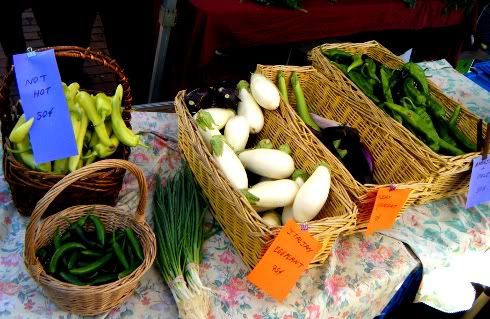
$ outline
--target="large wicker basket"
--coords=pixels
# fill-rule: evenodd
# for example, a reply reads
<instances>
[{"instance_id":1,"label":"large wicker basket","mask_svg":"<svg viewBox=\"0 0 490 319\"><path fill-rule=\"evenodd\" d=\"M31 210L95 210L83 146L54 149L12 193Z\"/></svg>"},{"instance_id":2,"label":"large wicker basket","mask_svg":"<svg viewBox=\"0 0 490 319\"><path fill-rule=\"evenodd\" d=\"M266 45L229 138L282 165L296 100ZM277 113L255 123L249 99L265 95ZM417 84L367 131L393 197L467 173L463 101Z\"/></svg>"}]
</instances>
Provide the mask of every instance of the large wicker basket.
<instances>
[{"instance_id":1,"label":"large wicker basket","mask_svg":"<svg viewBox=\"0 0 490 319\"><path fill-rule=\"evenodd\" d=\"M322 50L334 48L341 49L353 53L365 54L391 68L401 68L404 62L390 51L374 41L364 43L353 43L327 44L314 48L309 55L314 67L334 83L344 93L352 98L357 105L358 110L384 123L398 137L398 141L424 166L431 169L431 173L423 180L430 185L423 193L414 203L419 204L466 193L468 188L472 160L479 155L478 151L459 156L445 156L437 154L402 125L387 115L357 88L355 84L349 79L322 54ZM463 105L458 123L458 127L473 141L477 141L477 126L479 119ZM456 107L458 103L445 95L435 84L429 81L430 93L441 102L449 116ZM484 134L486 129L484 124Z\"/></svg>"},{"instance_id":2,"label":"large wicker basket","mask_svg":"<svg viewBox=\"0 0 490 319\"><path fill-rule=\"evenodd\" d=\"M14 204L20 213L24 215L30 215L34 206L46 193L54 185L65 176L52 173L45 173L32 170L16 160L7 150L10 145L8 138L10 132L19 117L23 112L19 104L10 100L10 86L14 80L13 67L0 82L0 105L1 127L3 150L3 169L6 180L9 184ZM122 186L122 181L125 171L121 169L110 168L86 177L70 186L62 195L58 197L48 210L48 214L76 204L90 204L94 203L112 205L114 204ZM87 48L69 46L53 47L57 58L64 58L79 59L92 62L105 67L115 74L117 80L123 87L123 117L127 126L130 126L131 92L128 79L116 61L100 53ZM121 144L111 158L128 159L130 148ZM38 50L46 50L52 48L44 48Z\"/></svg>"},{"instance_id":3,"label":"large wicker basket","mask_svg":"<svg viewBox=\"0 0 490 319\"><path fill-rule=\"evenodd\" d=\"M400 188L410 188L412 191L400 214L420 197L426 195L427 184L417 182L426 178L430 173L430 169L421 165L413 155L400 145L395 132L384 126L382 122L357 106L345 93L335 88L333 84L313 67L279 66L270 66L258 65L256 72L263 74L275 83L279 71L283 71L288 85L289 111L295 113L296 100L294 93L289 84L292 72L296 72L299 78L310 111L321 116L358 129L362 141L370 150L374 159L374 179L380 185L361 185L337 159L331 163L341 166L337 169L342 170L343 182L359 210L356 229L360 230L366 228L370 218L378 188L390 185ZM323 150L327 157L332 156L329 150L310 131L315 148Z\"/></svg>"},{"instance_id":4,"label":"large wicker basket","mask_svg":"<svg viewBox=\"0 0 490 319\"><path fill-rule=\"evenodd\" d=\"M185 91L180 91L175 99L175 107L178 115L179 135L179 144L197 180L211 204L216 218L248 267L253 267L259 260L281 227L269 228L240 192L234 189L224 177L206 146L197 130L195 122L188 111L184 101ZM325 261L333 245L340 233L353 231L355 226L357 212L357 208L350 199L341 182L341 175L337 173L336 168L331 165L332 175L332 181L329 199L315 220L307 223L302 227L307 228L310 234L321 242L322 246L320 251L314 258L309 267L318 265ZM293 152L293 157L298 166L311 173L319 163L320 156L310 146L312 140L305 126L298 121L292 121L284 103L282 101L278 110L264 112L265 124L261 132L250 138L256 141L267 138L276 146L286 143L290 145Z\"/></svg>"},{"instance_id":5,"label":"large wicker basket","mask_svg":"<svg viewBox=\"0 0 490 319\"><path fill-rule=\"evenodd\" d=\"M113 159L96 162L71 173L58 182L36 205L26 229L25 242L25 265L35 281L40 284L44 292L59 308L72 313L82 315L95 315L108 311L124 302L132 294L140 279L151 267L156 256L156 240L152 230L145 221L145 211L147 196L147 186L144 174L136 165L126 161ZM73 223L88 212L99 217L109 232L120 228L131 227L137 236L143 249L144 259L140 266L129 275L117 281L98 286L79 286L60 281L47 273L36 256L37 249L50 243L58 226L62 233L68 227L66 217ZM55 198L59 195L70 185L85 177L98 171L116 167L130 172L135 175L138 182L140 193L140 198L134 217L113 207L102 205L82 205L70 207L43 220L41 218Z\"/></svg>"}]
</instances>

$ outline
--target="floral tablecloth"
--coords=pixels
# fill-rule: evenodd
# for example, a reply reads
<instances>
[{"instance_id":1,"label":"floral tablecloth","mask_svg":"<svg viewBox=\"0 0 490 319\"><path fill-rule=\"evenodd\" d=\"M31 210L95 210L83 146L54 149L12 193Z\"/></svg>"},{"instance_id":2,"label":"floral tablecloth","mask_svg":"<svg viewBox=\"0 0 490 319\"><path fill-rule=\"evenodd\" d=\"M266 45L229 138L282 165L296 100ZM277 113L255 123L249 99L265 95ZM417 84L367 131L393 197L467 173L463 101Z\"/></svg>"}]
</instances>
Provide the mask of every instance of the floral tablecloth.
<instances>
[{"instance_id":1,"label":"floral tablecloth","mask_svg":"<svg viewBox=\"0 0 490 319\"><path fill-rule=\"evenodd\" d=\"M361 234L341 237L337 240L330 257L323 266L307 271L301 278L286 300L281 304L274 302L246 280L247 270L226 236L221 231L205 243L201 275L203 282L216 292L209 318L297 319L334 318L373 318L382 311L403 281L419 263L396 237L408 242L423 261L425 274L430 274L441 268L450 269L459 266L457 256L462 256L462 252L477 252L488 249L490 208L482 205L470 211L463 211L461 198L449 200L411 209L397 223L392 231L367 237ZM27 219L18 214L12 204L7 185L0 174L0 318L74 318L78 317L59 310L46 298L39 286L30 278L23 263L23 244ZM176 120L174 114L133 112L133 125L134 130L157 133L144 135L145 143L152 146L149 150L134 149L130 159L144 170L149 187L148 219L151 224L152 198L156 173L165 178L179 166L181 158L176 145ZM154 267L143 278L135 293L120 307L99 317L116 318L177 318L177 311L170 292ZM426 302L436 301L440 309L448 306L447 293L437 287L442 282L435 280L425 281L419 292L418 300ZM117 205L129 212L134 212L137 200L136 180L127 174ZM437 260L429 258L433 253ZM490 101L486 96L485 105Z\"/></svg>"}]
</instances>

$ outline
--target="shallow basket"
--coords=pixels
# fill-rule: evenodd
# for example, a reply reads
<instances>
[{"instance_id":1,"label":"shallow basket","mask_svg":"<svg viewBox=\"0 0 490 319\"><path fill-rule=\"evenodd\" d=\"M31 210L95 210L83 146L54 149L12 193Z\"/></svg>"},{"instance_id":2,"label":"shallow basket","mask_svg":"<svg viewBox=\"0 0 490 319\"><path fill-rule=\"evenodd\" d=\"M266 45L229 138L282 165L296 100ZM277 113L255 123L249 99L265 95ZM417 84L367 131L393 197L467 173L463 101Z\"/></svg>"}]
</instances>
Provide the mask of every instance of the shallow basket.
<instances>
[{"instance_id":1,"label":"shallow basket","mask_svg":"<svg viewBox=\"0 0 490 319\"><path fill-rule=\"evenodd\" d=\"M62 310L81 315L94 315L106 312L120 305L133 293L140 279L151 267L156 256L156 240L153 232L145 221L145 210L147 198L147 186L144 174L136 165L126 161L110 159L93 163L67 175L52 188L36 205L26 229L25 242L25 264L32 277L42 288L45 294ZM68 227L66 217L73 223L88 212L99 217L104 224L107 231L112 231L120 228L131 227L140 241L144 255L144 259L141 265L129 275L117 281L97 286L79 286L60 281L47 273L36 256L36 250L50 243L58 226L62 233ZM63 192L68 186L85 177L98 171L116 167L129 171L136 176L139 185L140 199L134 216L124 213L116 208L104 205L80 205L67 208L43 220L41 218L55 198Z\"/></svg>"},{"instance_id":2,"label":"shallow basket","mask_svg":"<svg viewBox=\"0 0 490 319\"><path fill-rule=\"evenodd\" d=\"M16 160L14 156L7 151L11 144L7 138L22 112L19 103L10 103L10 86L14 78L13 67L0 82L0 109L3 152L3 169L6 181L9 184L14 204L18 211L23 215L29 216L37 202L44 196L49 189L64 177L63 175L32 170ZM122 185L125 170L110 168L87 177L73 184L59 197L55 201L48 210L48 214L55 212L76 204L101 204L114 205ZM79 59L92 62L105 67L115 74L117 81L123 86L123 98L122 105L124 109L122 113L126 125L130 127L131 92L128 79L116 61L98 52L92 50L73 46L62 46L58 47L38 49L38 51L54 49L57 59L62 58ZM120 144L119 149L109 158L128 159L130 152L130 148Z\"/></svg>"},{"instance_id":3,"label":"shallow basket","mask_svg":"<svg viewBox=\"0 0 490 319\"><path fill-rule=\"evenodd\" d=\"M346 94L334 87L330 80L325 77L312 67L282 66L272 66L258 65L256 71L276 83L277 75L280 70L284 73L288 89L289 111L295 114L296 101L295 96L290 84L290 79L292 72L296 72L299 78L309 110L314 113L324 117L352 127L357 129L363 143L367 146L374 158L374 180L380 185L363 185L357 182L341 162L337 160L331 162L339 166L337 170L341 171L343 183L359 209L356 229L361 230L366 228L370 218L378 188L392 185L398 188L408 188L412 190L408 199L399 214L400 216L407 207L414 203L421 196L425 196L426 183L417 183L430 174L430 170L422 166L413 155L400 145L394 132L383 126L383 123L364 112ZM309 130L314 147L321 150L329 159L333 156L326 146Z\"/></svg>"},{"instance_id":4,"label":"shallow basket","mask_svg":"<svg viewBox=\"0 0 490 319\"><path fill-rule=\"evenodd\" d=\"M335 48L354 53L364 54L388 67L399 69L403 66L404 62L394 54L375 41L361 43L346 43L324 44L313 49L309 54L313 66L332 82L342 92L354 100L359 111L382 122L389 130L395 134L400 144L417 159L422 166L430 169L430 173L423 181L429 185L414 203L421 204L444 198L467 193L468 189L472 160L479 155L478 151L459 156L448 156L440 155L433 151L429 147L402 125L393 119L372 102L362 91L322 54L322 50L326 50ZM472 141L477 141L477 126L479 119L466 108L462 106L458 124L458 128L468 136ZM444 94L434 83L429 80L430 93L439 100L445 109L449 118L458 103ZM486 132L485 124L482 132Z\"/></svg>"},{"instance_id":5,"label":"shallow basket","mask_svg":"<svg viewBox=\"0 0 490 319\"><path fill-rule=\"evenodd\" d=\"M232 187L221 172L198 132L196 125L184 102L185 91L180 91L175 99L175 107L178 115L179 137L179 144L197 180L211 204L216 218L247 266L254 267L282 227L276 227L272 228L268 227L242 194ZM327 202L319 214L314 220L302 225L314 237L319 240L322 246L310 265L311 267L324 263L337 237L343 232L352 232L355 228L357 209L345 190L338 175L333 173L330 193ZM311 174L319 163L316 156L312 156L309 146L311 139L307 133L307 129L298 122L289 122L283 117L290 116L283 101L277 110L271 111L264 110L265 126L258 135L251 135L250 146L261 139L269 138L275 147L287 143L293 152L292 156L298 166Z\"/></svg>"}]
</instances>

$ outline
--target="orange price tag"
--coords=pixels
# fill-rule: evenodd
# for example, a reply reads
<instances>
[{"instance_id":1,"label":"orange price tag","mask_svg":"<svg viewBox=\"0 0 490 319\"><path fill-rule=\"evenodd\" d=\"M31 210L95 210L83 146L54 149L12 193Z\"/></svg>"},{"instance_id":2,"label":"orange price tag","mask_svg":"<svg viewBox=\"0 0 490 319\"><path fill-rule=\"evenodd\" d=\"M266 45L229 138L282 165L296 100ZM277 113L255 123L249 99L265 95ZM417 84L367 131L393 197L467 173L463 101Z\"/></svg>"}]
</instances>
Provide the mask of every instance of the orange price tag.
<instances>
[{"instance_id":1,"label":"orange price tag","mask_svg":"<svg viewBox=\"0 0 490 319\"><path fill-rule=\"evenodd\" d=\"M378 230L387 229L391 228L395 221L398 214L405 203L412 189L390 189L390 187L379 188L376 198L373 210L367 228L366 234L369 235Z\"/></svg>"},{"instance_id":2,"label":"orange price tag","mask_svg":"<svg viewBox=\"0 0 490 319\"><path fill-rule=\"evenodd\" d=\"M321 247L321 244L306 231L301 230L299 226L294 221L290 220L283 228L273 242L256 266L248 275L247 279L259 288L280 302L285 299L299 278Z\"/></svg>"}]
</instances>

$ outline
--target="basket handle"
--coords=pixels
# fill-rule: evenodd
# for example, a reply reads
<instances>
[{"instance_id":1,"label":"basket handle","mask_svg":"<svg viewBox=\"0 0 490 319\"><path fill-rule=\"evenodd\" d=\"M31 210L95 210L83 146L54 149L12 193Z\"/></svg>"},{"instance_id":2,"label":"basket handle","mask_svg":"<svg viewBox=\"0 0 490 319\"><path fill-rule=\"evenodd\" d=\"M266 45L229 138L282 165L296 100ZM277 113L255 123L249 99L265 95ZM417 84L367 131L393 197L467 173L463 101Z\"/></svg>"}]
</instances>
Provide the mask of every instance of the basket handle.
<instances>
[{"instance_id":1,"label":"basket handle","mask_svg":"<svg viewBox=\"0 0 490 319\"><path fill-rule=\"evenodd\" d=\"M108 159L106 160L101 160L81 168L67 175L53 186L37 203L32 214L26 229L26 238L28 238L34 242L38 235L40 221L42 216L53 201L62 191L75 182L91 174L104 169L116 167L128 170L137 178L140 193L140 197L135 216L136 221L140 223L144 222L147 193L147 186L145 177L143 171L136 165L128 161L116 159ZM35 258L34 245L26 245L26 257L29 262L34 262Z\"/></svg>"}]
</instances>

